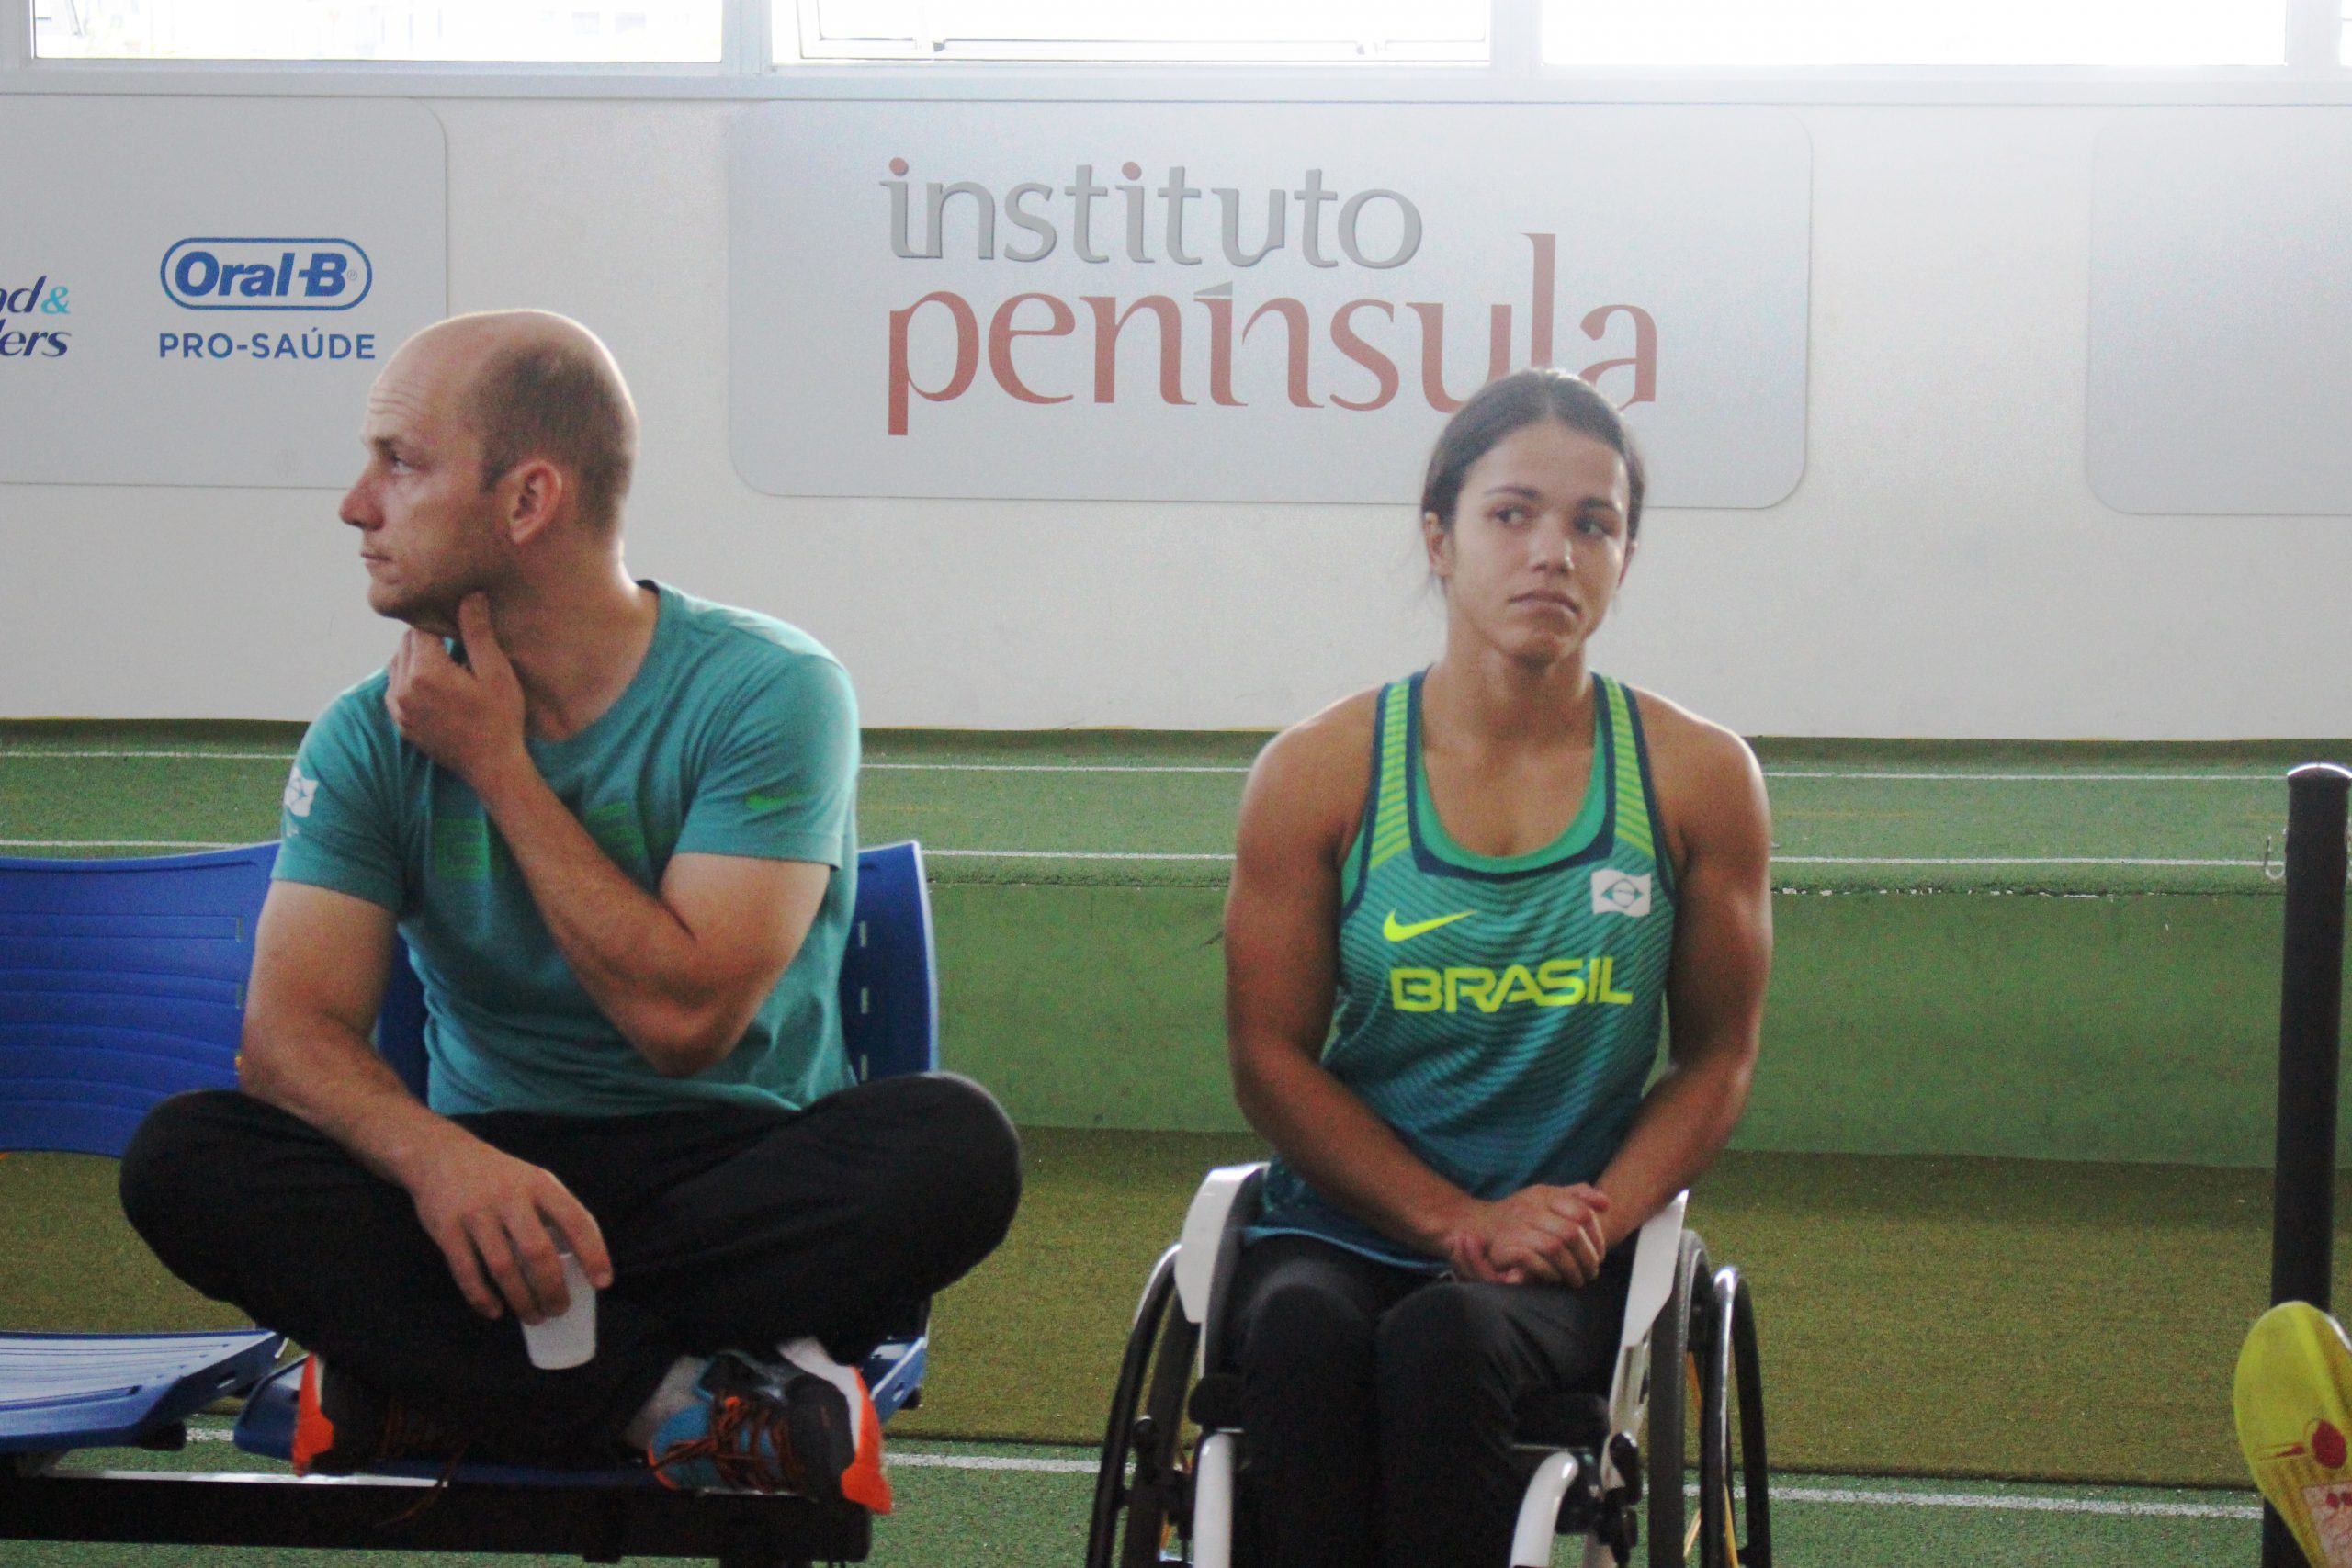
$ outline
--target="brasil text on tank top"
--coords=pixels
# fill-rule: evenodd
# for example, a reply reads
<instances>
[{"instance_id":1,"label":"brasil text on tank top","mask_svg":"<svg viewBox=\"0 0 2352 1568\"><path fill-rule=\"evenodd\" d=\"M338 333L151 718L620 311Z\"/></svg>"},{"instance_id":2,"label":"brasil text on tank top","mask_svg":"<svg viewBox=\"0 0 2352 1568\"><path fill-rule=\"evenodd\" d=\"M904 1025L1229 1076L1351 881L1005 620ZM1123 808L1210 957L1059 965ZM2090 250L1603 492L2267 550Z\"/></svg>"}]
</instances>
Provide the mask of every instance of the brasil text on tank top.
<instances>
[{"instance_id":1,"label":"brasil text on tank top","mask_svg":"<svg viewBox=\"0 0 2352 1568\"><path fill-rule=\"evenodd\" d=\"M1513 857L1479 856L1452 841L1431 805L1421 760L1421 673L1378 694L1370 795L1342 869L1336 1019L1321 1062L1440 1176L1476 1197L1493 1201L1530 1185L1594 1180L1623 1144L1657 1055L1673 941L1674 897L1638 709L1631 692L1607 677L1592 676L1596 735L1592 768L1578 816L1551 845ZM1344 1213L1278 1158L1267 1176L1263 1212L1250 1235L1305 1234L1405 1267L1442 1270L1444 1261L1421 1256Z\"/></svg>"}]
</instances>

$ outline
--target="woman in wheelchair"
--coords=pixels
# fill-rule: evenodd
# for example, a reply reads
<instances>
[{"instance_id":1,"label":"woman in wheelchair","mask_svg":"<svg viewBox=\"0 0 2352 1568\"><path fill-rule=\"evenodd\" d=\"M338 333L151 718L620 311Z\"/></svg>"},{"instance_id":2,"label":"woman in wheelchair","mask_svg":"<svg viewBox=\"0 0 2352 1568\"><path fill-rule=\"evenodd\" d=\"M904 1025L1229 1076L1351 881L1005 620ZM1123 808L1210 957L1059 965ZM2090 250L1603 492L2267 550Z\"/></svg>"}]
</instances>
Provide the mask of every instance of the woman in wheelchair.
<instances>
[{"instance_id":1,"label":"woman in wheelchair","mask_svg":"<svg viewBox=\"0 0 2352 1568\"><path fill-rule=\"evenodd\" d=\"M1343 700L1279 736L1258 759L1244 798L1226 925L1230 1060L1239 1106L1278 1154L1231 1288L1234 1355L1241 1379L1241 1548L1258 1564L1492 1568L1505 1560L1526 1470L1510 1445L1517 1412L1549 1393L1606 1385L1638 1226L1711 1164L1742 1112L1756 1057L1770 953L1768 805L1756 760L1733 732L1590 671L1587 647L1609 614L1635 551L1645 484L1642 461L1611 403L1566 373L1537 368L1492 383L1453 415L1427 467L1419 527L1446 615L1443 652L1424 672ZM1648 1082L1668 1010L1674 1024L1667 1070Z\"/></svg>"}]
</instances>

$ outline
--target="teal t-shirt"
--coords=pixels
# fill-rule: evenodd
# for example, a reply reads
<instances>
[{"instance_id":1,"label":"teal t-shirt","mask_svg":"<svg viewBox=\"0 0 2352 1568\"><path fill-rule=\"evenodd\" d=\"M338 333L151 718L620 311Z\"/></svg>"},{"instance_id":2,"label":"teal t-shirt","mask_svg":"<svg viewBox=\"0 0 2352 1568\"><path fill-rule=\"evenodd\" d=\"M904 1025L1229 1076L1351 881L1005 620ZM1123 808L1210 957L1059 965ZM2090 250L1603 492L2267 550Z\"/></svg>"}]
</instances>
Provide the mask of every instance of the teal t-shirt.
<instances>
[{"instance_id":1,"label":"teal t-shirt","mask_svg":"<svg viewBox=\"0 0 2352 1568\"><path fill-rule=\"evenodd\" d=\"M859 733L854 695L843 667L808 635L780 621L649 583L660 595L657 626L642 664L619 699L584 730L563 740L526 742L541 775L607 855L639 886L654 892L673 853L692 852L815 863L836 868L806 941L730 1055L693 1077L664 1078L632 1048L582 988L558 948L513 859L469 786L402 739L384 706L385 671L342 694L307 731L287 789L276 877L357 896L393 911L425 989L431 1107L444 1113L514 1110L583 1115L634 1114L717 1099L801 1108L851 1082L837 1007L838 975L854 899Z\"/></svg>"}]
</instances>

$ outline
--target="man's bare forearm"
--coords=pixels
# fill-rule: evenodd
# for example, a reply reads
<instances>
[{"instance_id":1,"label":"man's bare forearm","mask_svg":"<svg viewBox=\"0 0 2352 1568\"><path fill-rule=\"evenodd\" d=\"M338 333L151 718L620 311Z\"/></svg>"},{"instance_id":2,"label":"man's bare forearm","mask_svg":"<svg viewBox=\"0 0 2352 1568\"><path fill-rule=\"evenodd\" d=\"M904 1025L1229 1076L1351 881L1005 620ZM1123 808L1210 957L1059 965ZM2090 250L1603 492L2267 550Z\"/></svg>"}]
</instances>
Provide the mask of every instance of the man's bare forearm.
<instances>
[{"instance_id":1,"label":"man's bare forearm","mask_svg":"<svg viewBox=\"0 0 2352 1568\"><path fill-rule=\"evenodd\" d=\"M332 1018L250 1020L239 1061L241 1087L249 1094L300 1118L342 1146L372 1173L413 1190L420 1175L452 1138L471 1136L417 1100L364 1037Z\"/></svg>"},{"instance_id":2,"label":"man's bare forearm","mask_svg":"<svg viewBox=\"0 0 2352 1568\"><path fill-rule=\"evenodd\" d=\"M707 1039L713 987L697 984L695 938L666 903L634 882L610 859L550 789L526 756L500 774L476 783L476 792L512 853L550 935L585 992L639 1053L661 1071L695 1071L716 1058Z\"/></svg>"}]
</instances>

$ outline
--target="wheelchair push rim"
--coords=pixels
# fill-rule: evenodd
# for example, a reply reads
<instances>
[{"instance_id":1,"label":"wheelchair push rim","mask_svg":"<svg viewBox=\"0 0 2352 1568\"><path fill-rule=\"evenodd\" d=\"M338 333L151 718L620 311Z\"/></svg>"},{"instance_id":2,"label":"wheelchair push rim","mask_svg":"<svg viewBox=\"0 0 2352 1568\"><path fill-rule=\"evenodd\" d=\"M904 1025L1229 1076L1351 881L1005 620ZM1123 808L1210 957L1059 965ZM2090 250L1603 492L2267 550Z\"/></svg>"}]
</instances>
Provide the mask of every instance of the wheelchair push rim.
<instances>
[{"instance_id":1,"label":"wheelchair push rim","mask_svg":"<svg viewBox=\"0 0 2352 1568\"><path fill-rule=\"evenodd\" d=\"M1653 1330L1646 1451L1648 1568L1769 1568L1770 1554L1769 1493L1760 1370L1752 1295L1736 1269L1710 1272L1703 1244L1687 1233L1679 1254L1674 1292ZM1684 1494L1686 1445L1694 1437L1699 1459L1697 1507Z\"/></svg>"}]
</instances>

